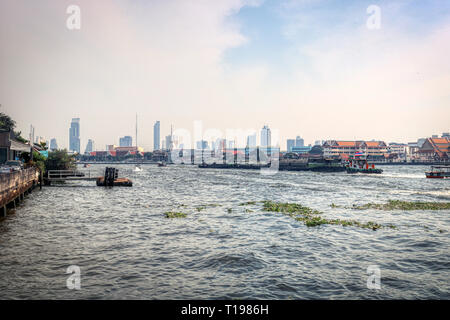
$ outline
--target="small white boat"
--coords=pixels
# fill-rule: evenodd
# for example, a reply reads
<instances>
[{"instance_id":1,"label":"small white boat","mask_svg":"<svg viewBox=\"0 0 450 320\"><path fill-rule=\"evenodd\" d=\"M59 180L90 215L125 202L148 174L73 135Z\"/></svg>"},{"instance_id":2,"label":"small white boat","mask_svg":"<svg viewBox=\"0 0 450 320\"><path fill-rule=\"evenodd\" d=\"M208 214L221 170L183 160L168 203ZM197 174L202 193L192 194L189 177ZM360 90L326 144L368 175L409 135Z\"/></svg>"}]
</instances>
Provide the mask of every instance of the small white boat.
<instances>
[{"instance_id":1,"label":"small white boat","mask_svg":"<svg viewBox=\"0 0 450 320\"><path fill-rule=\"evenodd\" d=\"M142 171L142 168L140 166L136 166L134 170L134 172L138 172Z\"/></svg>"}]
</instances>

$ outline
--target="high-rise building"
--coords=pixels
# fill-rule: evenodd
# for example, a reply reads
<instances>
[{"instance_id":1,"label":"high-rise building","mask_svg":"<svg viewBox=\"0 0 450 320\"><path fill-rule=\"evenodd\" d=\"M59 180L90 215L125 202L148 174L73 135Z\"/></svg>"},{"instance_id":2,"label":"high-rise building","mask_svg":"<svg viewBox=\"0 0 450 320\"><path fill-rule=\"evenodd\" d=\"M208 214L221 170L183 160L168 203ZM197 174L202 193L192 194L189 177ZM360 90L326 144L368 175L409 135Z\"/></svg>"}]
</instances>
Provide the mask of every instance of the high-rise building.
<instances>
[{"instance_id":1,"label":"high-rise building","mask_svg":"<svg viewBox=\"0 0 450 320\"><path fill-rule=\"evenodd\" d=\"M165 137L165 148L169 150L171 150L173 146L172 145L172 135L169 135Z\"/></svg>"},{"instance_id":2,"label":"high-rise building","mask_svg":"<svg viewBox=\"0 0 450 320\"><path fill-rule=\"evenodd\" d=\"M51 139L49 148L51 152L52 151L57 150L58 148L57 142L55 138L54 138L52 139Z\"/></svg>"},{"instance_id":3,"label":"high-rise building","mask_svg":"<svg viewBox=\"0 0 450 320\"><path fill-rule=\"evenodd\" d=\"M119 146L122 147L131 147L132 145L132 137L130 136L124 136L119 139Z\"/></svg>"},{"instance_id":4,"label":"high-rise building","mask_svg":"<svg viewBox=\"0 0 450 320\"><path fill-rule=\"evenodd\" d=\"M87 146L86 144L85 154L88 154L94 151L95 147L94 146L94 141L90 139L88 139Z\"/></svg>"},{"instance_id":5,"label":"high-rise building","mask_svg":"<svg viewBox=\"0 0 450 320\"><path fill-rule=\"evenodd\" d=\"M160 148L160 121L156 121L154 125L154 145L153 149L155 150L159 150Z\"/></svg>"},{"instance_id":6,"label":"high-rise building","mask_svg":"<svg viewBox=\"0 0 450 320\"><path fill-rule=\"evenodd\" d=\"M80 119L78 118L73 118L71 124L71 126L69 130L69 151L80 153Z\"/></svg>"},{"instance_id":7,"label":"high-rise building","mask_svg":"<svg viewBox=\"0 0 450 320\"><path fill-rule=\"evenodd\" d=\"M292 152L292 148L296 146L295 145L296 141L293 139L287 139L287 152Z\"/></svg>"},{"instance_id":8,"label":"high-rise building","mask_svg":"<svg viewBox=\"0 0 450 320\"><path fill-rule=\"evenodd\" d=\"M316 146L322 146L324 142L325 141L320 140L316 140L314 144Z\"/></svg>"},{"instance_id":9,"label":"high-rise building","mask_svg":"<svg viewBox=\"0 0 450 320\"><path fill-rule=\"evenodd\" d=\"M261 133L261 141L260 146L264 148L265 147L270 147L271 145L271 132L270 128L266 125L262 128Z\"/></svg>"},{"instance_id":10,"label":"high-rise building","mask_svg":"<svg viewBox=\"0 0 450 320\"><path fill-rule=\"evenodd\" d=\"M304 139L303 139L299 136L296 137L295 147L304 147Z\"/></svg>"},{"instance_id":11,"label":"high-rise building","mask_svg":"<svg viewBox=\"0 0 450 320\"><path fill-rule=\"evenodd\" d=\"M257 141L256 134L255 132L254 134L247 136L247 145L245 145L249 148L256 148L256 143L257 145L256 139Z\"/></svg>"}]
</instances>

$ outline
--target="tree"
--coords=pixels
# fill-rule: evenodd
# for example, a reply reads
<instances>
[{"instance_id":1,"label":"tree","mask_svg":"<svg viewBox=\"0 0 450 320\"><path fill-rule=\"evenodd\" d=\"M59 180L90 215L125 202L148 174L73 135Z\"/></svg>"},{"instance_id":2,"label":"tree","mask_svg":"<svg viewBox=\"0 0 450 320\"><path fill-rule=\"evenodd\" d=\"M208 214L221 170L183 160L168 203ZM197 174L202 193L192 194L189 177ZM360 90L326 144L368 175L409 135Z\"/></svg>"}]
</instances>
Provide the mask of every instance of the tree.
<instances>
[{"instance_id":1,"label":"tree","mask_svg":"<svg viewBox=\"0 0 450 320\"><path fill-rule=\"evenodd\" d=\"M75 160L73 156L68 154L66 149L62 150L57 150L50 152L49 151L48 157L45 162L46 168L48 170L70 170L75 168L76 167Z\"/></svg>"},{"instance_id":2,"label":"tree","mask_svg":"<svg viewBox=\"0 0 450 320\"><path fill-rule=\"evenodd\" d=\"M15 129L16 123L11 117L7 115L2 112L0 112L0 129L6 131L12 131Z\"/></svg>"},{"instance_id":3,"label":"tree","mask_svg":"<svg viewBox=\"0 0 450 320\"><path fill-rule=\"evenodd\" d=\"M9 116L6 114L2 112L0 112L0 130L5 131L12 131L14 134L15 138L19 141L23 143L27 143L28 141L22 137L21 136L21 131L16 132L14 130L16 126L16 122ZM1 108L1 103L0 106Z\"/></svg>"}]
</instances>

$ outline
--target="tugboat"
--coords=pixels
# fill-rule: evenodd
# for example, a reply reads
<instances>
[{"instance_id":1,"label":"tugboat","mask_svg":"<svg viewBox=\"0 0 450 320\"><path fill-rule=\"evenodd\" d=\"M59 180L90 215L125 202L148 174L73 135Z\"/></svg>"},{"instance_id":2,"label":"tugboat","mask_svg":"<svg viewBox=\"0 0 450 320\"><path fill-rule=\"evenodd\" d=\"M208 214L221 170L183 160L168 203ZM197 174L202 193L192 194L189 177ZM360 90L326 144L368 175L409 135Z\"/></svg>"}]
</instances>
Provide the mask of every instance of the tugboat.
<instances>
[{"instance_id":1,"label":"tugboat","mask_svg":"<svg viewBox=\"0 0 450 320\"><path fill-rule=\"evenodd\" d=\"M347 163L345 164L345 168L347 173L359 173L376 174L380 174L384 171L381 169L377 169L374 164L369 164L367 160L368 159L362 158L360 154L356 154L354 158L353 159L349 159Z\"/></svg>"},{"instance_id":2,"label":"tugboat","mask_svg":"<svg viewBox=\"0 0 450 320\"><path fill-rule=\"evenodd\" d=\"M445 179L449 179L450 177L450 165L446 166L431 166L431 171L425 172L426 178Z\"/></svg>"}]
</instances>

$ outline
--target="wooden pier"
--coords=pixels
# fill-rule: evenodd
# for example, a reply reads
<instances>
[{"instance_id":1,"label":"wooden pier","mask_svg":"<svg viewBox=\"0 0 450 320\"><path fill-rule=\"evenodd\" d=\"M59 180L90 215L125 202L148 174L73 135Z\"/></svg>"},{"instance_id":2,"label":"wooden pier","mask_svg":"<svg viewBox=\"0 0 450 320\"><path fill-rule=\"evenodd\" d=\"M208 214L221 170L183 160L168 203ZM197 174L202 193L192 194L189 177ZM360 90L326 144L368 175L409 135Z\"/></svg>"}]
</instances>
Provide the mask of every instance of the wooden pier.
<instances>
[{"instance_id":1,"label":"wooden pier","mask_svg":"<svg viewBox=\"0 0 450 320\"><path fill-rule=\"evenodd\" d=\"M40 174L38 169L33 167L14 172L8 173L0 173L0 217L5 217L7 213L7 207L16 208L17 204L24 200L25 195L32 192L33 188L39 184L40 180Z\"/></svg>"},{"instance_id":2,"label":"wooden pier","mask_svg":"<svg viewBox=\"0 0 450 320\"><path fill-rule=\"evenodd\" d=\"M119 178L118 175L119 170L114 168L110 168L106 167L104 176L99 176L91 175L91 171L84 172L76 170L49 170L45 178L44 176L45 185L51 185L52 182L62 183L68 181L96 181L96 186L121 186L132 187L132 181L127 178Z\"/></svg>"}]
</instances>

